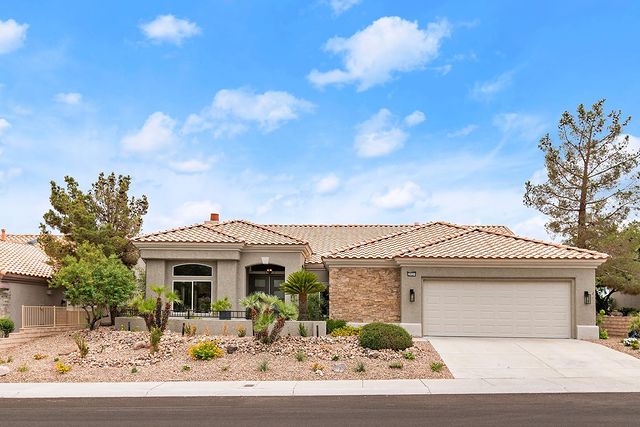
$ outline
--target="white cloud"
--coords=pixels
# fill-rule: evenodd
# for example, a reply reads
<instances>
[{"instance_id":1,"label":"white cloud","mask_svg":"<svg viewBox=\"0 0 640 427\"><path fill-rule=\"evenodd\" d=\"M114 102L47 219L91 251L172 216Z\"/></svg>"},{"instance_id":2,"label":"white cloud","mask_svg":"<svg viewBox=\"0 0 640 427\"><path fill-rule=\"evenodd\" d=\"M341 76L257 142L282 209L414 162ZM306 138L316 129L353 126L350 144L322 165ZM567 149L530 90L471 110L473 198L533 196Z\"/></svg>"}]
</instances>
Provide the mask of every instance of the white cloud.
<instances>
[{"instance_id":1,"label":"white cloud","mask_svg":"<svg viewBox=\"0 0 640 427\"><path fill-rule=\"evenodd\" d=\"M201 33L201 30L196 23L183 19L179 19L172 15L159 15L154 20L140 25L140 29L148 39L157 42L165 42L172 43L176 45L181 45L183 40L192 37Z\"/></svg>"},{"instance_id":2,"label":"white cloud","mask_svg":"<svg viewBox=\"0 0 640 427\"><path fill-rule=\"evenodd\" d=\"M354 145L358 156L363 157L377 157L386 155L401 148L409 137L406 128L415 126L423 122L425 118L423 113L419 111L415 111L409 115L408 114L401 123L387 108L383 108L368 119L356 126L357 130Z\"/></svg>"},{"instance_id":3,"label":"white cloud","mask_svg":"<svg viewBox=\"0 0 640 427\"><path fill-rule=\"evenodd\" d=\"M533 216L517 223L512 227L512 231L513 231L518 235L537 239L550 241L550 237L546 231L545 225L548 220L544 215L537 214Z\"/></svg>"},{"instance_id":4,"label":"white cloud","mask_svg":"<svg viewBox=\"0 0 640 427\"><path fill-rule=\"evenodd\" d=\"M161 112L153 112L147 119L140 130L127 134L122 140L122 144L126 151L145 152L149 152L172 145L177 140L174 131L176 121L169 116Z\"/></svg>"},{"instance_id":5,"label":"white cloud","mask_svg":"<svg viewBox=\"0 0 640 427\"><path fill-rule=\"evenodd\" d=\"M415 111L404 118L404 122L406 126L412 127L417 125L425 121L425 115L422 111L417 110Z\"/></svg>"},{"instance_id":6,"label":"white cloud","mask_svg":"<svg viewBox=\"0 0 640 427\"><path fill-rule=\"evenodd\" d=\"M197 200L193 201L187 201L172 209L168 215L161 215L151 219L157 224L158 229L164 228L181 226L204 222L205 220L209 219L210 213L217 213L221 212L221 205L208 200Z\"/></svg>"},{"instance_id":7,"label":"white cloud","mask_svg":"<svg viewBox=\"0 0 640 427\"><path fill-rule=\"evenodd\" d=\"M447 137L451 138L464 137L469 135L473 132L478 128L478 126L474 124L470 124L460 129L447 133Z\"/></svg>"},{"instance_id":8,"label":"white cloud","mask_svg":"<svg viewBox=\"0 0 640 427\"><path fill-rule=\"evenodd\" d=\"M506 72L492 80L484 82L476 82L471 91L471 96L476 99L481 100L488 100L498 93L509 87L512 81L512 72Z\"/></svg>"},{"instance_id":9,"label":"white cloud","mask_svg":"<svg viewBox=\"0 0 640 427\"><path fill-rule=\"evenodd\" d=\"M11 124L5 119L0 117L0 135L2 135L5 131L11 127Z\"/></svg>"},{"instance_id":10,"label":"white cloud","mask_svg":"<svg viewBox=\"0 0 640 427\"><path fill-rule=\"evenodd\" d=\"M626 150L629 153L637 153L640 149L640 137L635 136L630 134L622 134L624 135L620 135L617 139L616 142L621 143L624 138L628 136L629 140ZM0 134L2 130L1 124L0 127Z\"/></svg>"},{"instance_id":11,"label":"white cloud","mask_svg":"<svg viewBox=\"0 0 640 427\"><path fill-rule=\"evenodd\" d=\"M14 51L21 47L24 43L29 25L27 24L20 24L11 18L5 21L0 21L0 54L5 54Z\"/></svg>"},{"instance_id":12,"label":"white cloud","mask_svg":"<svg viewBox=\"0 0 640 427\"><path fill-rule=\"evenodd\" d=\"M170 167L174 170L178 172L187 173L198 173L208 171L211 167L215 160L211 158L206 160L196 159L192 159L181 161L170 162Z\"/></svg>"},{"instance_id":13,"label":"white cloud","mask_svg":"<svg viewBox=\"0 0 640 427\"><path fill-rule=\"evenodd\" d=\"M541 118L535 115L520 113L503 113L495 115L493 119L493 125L502 131L502 133L508 136L523 138L530 140L534 140L540 137L544 131L545 125Z\"/></svg>"},{"instance_id":14,"label":"white cloud","mask_svg":"<svg viewBox=\"0 0 640 427\"><path fill-rule=\"evenodd\" d=\"M451 25L445 19L429 23L425 29L420 29L417 23L405 20L399 17L381 17L364 29L347 38L335 37L327 41L324 49L329 52L342 55L344 68L322 72L315 69L309 73L308 78L312 83L320 87L331 84L344 84L353 83L358 85L358 90L362 91L387 81L399 72L407 72L422 68L430 61L438 56L442 40L451 35Z\"/></svg>"},{"instance_id":15,"label":"white cloud","mask_svg":"<svg viewBox=\"0 0 640 427\"><path fill-rule=\"evenodd\" d=\"M71 92L67 93L60 93L56 94L54 98L57 102L69 105L75 105L79 104L82 100L82 95L79 93L74 92Z\"/></svg>"},{"instance_id":16,"label":"white cloud","mask_svg":"<svg viewBox=\"0 0 640 427\"><path fill-rule=\"evenodd\" d=\"M329 4L335 14L339 15L343 13L361 2L361 0L329 0Z\"/></svg>"},{"instance_id":17,"label":"white cloud","mask_svg":"<svg viewBox=\"0 0 640 427\"><path fill-rule=\"evenodd\" d=\"M298 98L284 91L267 91L259 94L247 89L223 89L216 93L211 105L198 114L193 114L189 116L183 128L183 132L188 133L200 132L206 130L212 130L215 137L232 137L248 130L249 124L256 124L262 132L271 132L289 121L297 119L303 113L314 111L314 105L308 101Z\"/></svg>"},{"instance_id":18,"label":"white cloud","mask_svg":"<svg viewBox=\"0 0 640 427\"><path fill-rule=\"evenodd\" d=\"M452 64L446 64L441 66L435 67L433 69L442 75L446 75L452 70L453 66Z\"/></svg>"},{"instance_id":19,"label":"white cloud","mask_svg":"<svg viewBox=\"0 0 640 427\"><path fill-rule=\"evenodd\" d=\"M335 174L331 173L321 178L317 181L315 189L316 193L321 194L326 194L334 192L338 188L340 184L340 180Z\"/></svg>"},{"instance_id":20,"label":"white cloud","mask_svg":"<svg viewBox=\"0 0 640 427\"><path fill-rule=\"evenodd\" d=\"M11 179L21 175L23 169L15 167L13 167L6 170L0 170L0 184L4 184L5 183Z\"/></svg>"},{"instance_id":21,"label":"white cloud","mask_svg":"<svg viewBox=\"0 0 640 427\"><path fill-rule=\"evenodd\" d=\"M374 195L371 200L374 206L385 209L400 209L409 207L413 205L424 196L423 192L420 186L411 181L407 181L399 186L390 188L384 193Z\"/></svg>"}]
</instances>

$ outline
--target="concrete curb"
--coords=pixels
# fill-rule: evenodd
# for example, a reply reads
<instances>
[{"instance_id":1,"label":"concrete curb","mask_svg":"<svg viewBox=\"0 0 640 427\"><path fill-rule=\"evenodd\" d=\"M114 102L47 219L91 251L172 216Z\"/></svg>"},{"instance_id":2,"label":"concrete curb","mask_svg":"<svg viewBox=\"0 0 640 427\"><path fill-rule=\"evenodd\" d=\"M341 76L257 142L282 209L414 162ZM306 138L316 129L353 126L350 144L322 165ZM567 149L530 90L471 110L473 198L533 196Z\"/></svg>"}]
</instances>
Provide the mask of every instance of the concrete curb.
<instances>
[{"instance_id":1,"label":"concrete curb","mask_svg":"<svg viewBox=\"0 0 640 427\"><path fill-rule=\"evenodd\" d=\"M507 394L548 393L591 393L614 392L640 392L640 381L636 378L589 378L499 379L387 380L281 381L229 381L207 382L129 382L107 383L8 383L0 384L0 398L64 398L87 397L144 397L239 396L331 396L354 395L414 395L437 394Z\"/></svg>"}]
</instances>

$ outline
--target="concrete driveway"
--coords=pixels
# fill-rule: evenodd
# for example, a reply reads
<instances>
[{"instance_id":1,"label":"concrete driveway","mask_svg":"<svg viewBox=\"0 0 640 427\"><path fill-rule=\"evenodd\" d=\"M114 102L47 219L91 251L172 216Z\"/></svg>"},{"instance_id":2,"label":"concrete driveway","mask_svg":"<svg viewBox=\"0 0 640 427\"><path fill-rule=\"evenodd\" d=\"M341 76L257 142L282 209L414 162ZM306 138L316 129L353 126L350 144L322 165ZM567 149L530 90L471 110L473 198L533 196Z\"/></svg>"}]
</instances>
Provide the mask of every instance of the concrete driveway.
<instances>
[{"instance_id":1,"label":"concrete driveway","mask_svg":"<svg viewBox=\"0 0 640 427\"><path fill-rule=\"evenodd\" d=\"M628 355L591 342L575 340L551 339L535 339L441 337L428 339L440 354L455 378L480 379L511 379L520 378L541 379L574 378L599 378L617 380L640 379L640 359Z\"/></svg>"}]
</instances>

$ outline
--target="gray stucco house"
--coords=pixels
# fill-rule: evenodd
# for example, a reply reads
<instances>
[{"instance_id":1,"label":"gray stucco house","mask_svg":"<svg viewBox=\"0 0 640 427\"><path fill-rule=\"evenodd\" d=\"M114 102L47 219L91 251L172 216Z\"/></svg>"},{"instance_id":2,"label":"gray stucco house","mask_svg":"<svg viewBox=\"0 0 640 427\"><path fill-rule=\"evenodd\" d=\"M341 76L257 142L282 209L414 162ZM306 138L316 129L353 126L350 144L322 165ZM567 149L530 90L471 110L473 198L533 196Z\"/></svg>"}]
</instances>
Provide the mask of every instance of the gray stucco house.
<instances>
[{"instance_id":1,"label":"gray stucco house","mask_svg":"<svg viewBox=\"0 0 640 427\"><path fill-rule=\"evenodd\" d=\"M474 226L437 222L394 225L336 225L256 224L242 220L220 222L218 214L211 214L209 220L199 224L138 236L134 241L146 265L146 284L164 284L180 294L184 303L177 310L206 310L210 301L227 296L239 310L238 300L257 290L282 296L279 287L288 274L301 268L315 272L328 287L331 318L342 319L355 323L378 321L399 323L416 336L466 336L567 338L596 339L599 331L595 324L595 268L606 260L607 254L517 236L505 226Z\"/></svg>"}]
</instances>

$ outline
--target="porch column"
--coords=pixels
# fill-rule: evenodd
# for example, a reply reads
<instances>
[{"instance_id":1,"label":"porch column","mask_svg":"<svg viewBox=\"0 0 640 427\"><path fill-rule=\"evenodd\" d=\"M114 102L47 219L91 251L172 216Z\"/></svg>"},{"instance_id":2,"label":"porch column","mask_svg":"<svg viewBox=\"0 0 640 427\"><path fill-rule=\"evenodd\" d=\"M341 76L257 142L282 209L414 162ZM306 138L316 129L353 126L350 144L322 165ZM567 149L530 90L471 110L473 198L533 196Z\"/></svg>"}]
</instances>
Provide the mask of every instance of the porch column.
<instances>
[{"instance_id":1,"label":"porch column","mask_svg":"<svg viewBox=\"0 0 640 427\"><path fill-rule=\"evenodd\" d=\"M234 260L217 260L217 268L216 285L217 289L216 296L218 299L228 297L232 304L232 310L240 310L239 299L244 297L244 295L239 295L237 289L238 261Z\"/></svg>"}]
</instances>

